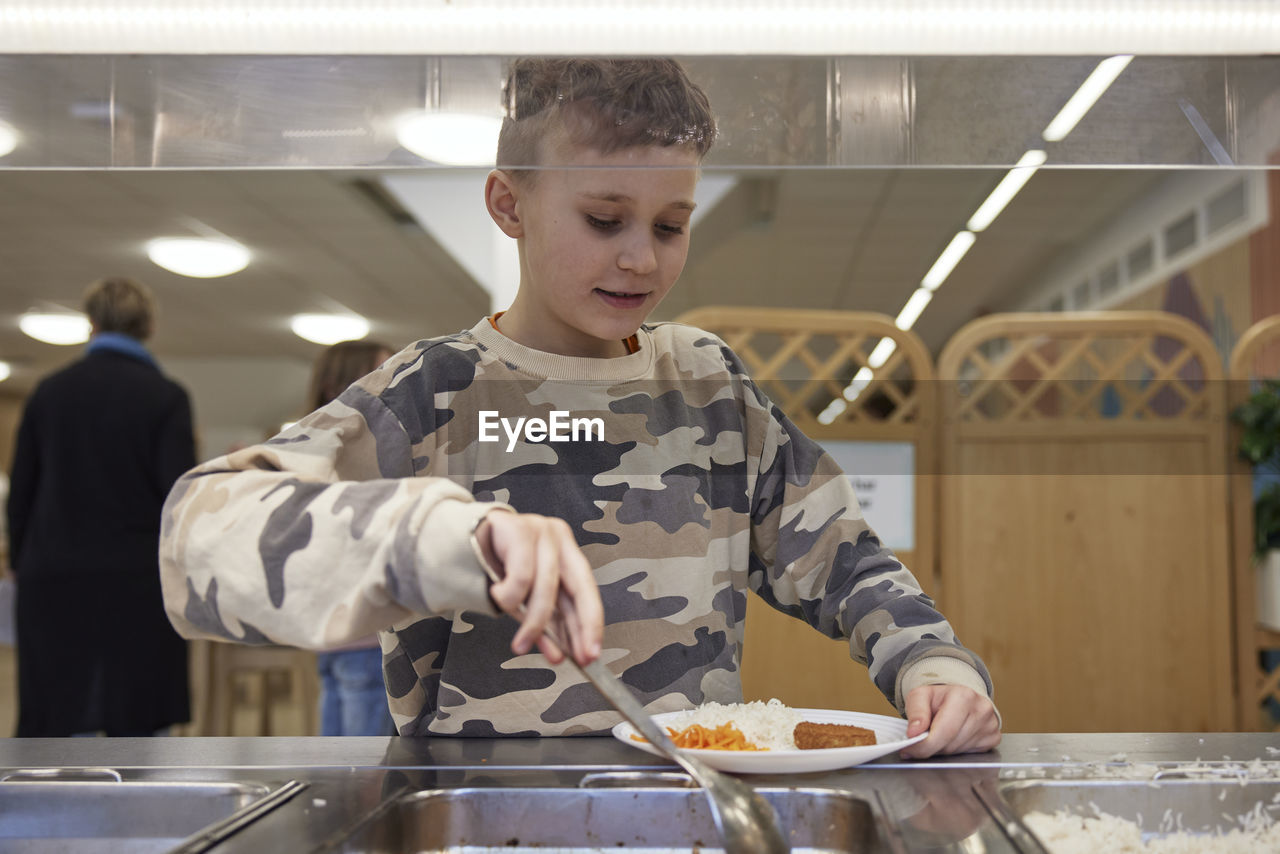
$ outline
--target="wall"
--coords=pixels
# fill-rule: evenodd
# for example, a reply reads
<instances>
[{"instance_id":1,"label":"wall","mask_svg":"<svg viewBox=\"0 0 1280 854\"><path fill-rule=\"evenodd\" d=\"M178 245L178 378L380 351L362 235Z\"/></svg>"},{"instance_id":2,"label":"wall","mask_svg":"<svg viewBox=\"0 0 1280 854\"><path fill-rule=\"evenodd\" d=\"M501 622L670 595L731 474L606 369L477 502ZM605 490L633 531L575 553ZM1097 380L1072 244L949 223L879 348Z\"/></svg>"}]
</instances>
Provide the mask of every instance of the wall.
<instances>
[{"instance_id":1,"label":"wall","mask_svg":"<svg viewBox=\"0 0 1280 854\"><path fill-rule=\"evenodd\" d=\"M305 360L289 358L205 358L167 359L160 357L165 372L185 386L191 396L197 430L198 456L202 461L226 453L232 446L259 442L277 432L282 422L294 420L307 412L304 403L310 378L310 364Z\"/></svg>"}]
</instances>

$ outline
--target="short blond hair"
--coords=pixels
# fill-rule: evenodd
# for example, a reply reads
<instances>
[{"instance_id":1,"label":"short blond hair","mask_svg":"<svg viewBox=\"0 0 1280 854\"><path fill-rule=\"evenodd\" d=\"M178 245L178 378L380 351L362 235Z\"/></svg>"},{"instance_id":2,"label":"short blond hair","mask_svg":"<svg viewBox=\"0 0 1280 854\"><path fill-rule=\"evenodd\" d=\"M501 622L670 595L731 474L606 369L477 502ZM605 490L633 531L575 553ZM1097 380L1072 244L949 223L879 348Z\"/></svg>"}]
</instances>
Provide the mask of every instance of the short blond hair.
<instances>
[{"instance_id":1,"label":"short blond hair","mask_svg":"<svg viewBox=\"0 0 1280 854\"><path fill-rule=\"evenodd\" d=\"M125 334L141 341L150 337L154 329L155 301L151 291L139 281L125 277L109 277L94 282L86 289L83 299L84 311L98 332L115 332Z\"/></svg>"},{"instance_id":2,"label":"short blond hair","mask_svg":"<svg viewBox=\"0 0 1280 854\"><path fill-rule=\"evenodd\" d=\"M524 58L513 61L505 86L506 114L500 133L497 152L497 167L514 171L539 164L544 142L558 132L566 133L570 142L605 154L639 145L686 147L701 159L712 146L717 128L706 93L688 77L680 63L667 59Z\"/></svg>"}]
</instances>

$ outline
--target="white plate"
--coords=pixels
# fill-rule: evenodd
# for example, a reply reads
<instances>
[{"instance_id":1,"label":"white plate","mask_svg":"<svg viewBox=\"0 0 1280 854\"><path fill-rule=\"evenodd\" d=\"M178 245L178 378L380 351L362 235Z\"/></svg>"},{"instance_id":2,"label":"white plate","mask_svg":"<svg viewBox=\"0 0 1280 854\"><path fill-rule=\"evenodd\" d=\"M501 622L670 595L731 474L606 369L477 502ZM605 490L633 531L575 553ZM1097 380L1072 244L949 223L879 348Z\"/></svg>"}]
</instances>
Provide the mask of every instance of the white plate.
<instances>
[{"instance_id":1,"label":"white plate","mask_svg":"<svg viewBox=\"0 0 1280 854\"><path fill-rule=\"evenodd\" d=\"M927 731L912 738L906 738L907 721L901 719L877 714L804 708L798 710L805 721L858 726L874 730L877 738L876 745L809 750L725 751L721 750L693 749L685 751L712 767L725 772L759 774L820 772L855 766L895 752L926 737ZM622 742L657 755L662 755L648 741L638 741L630 736L637 733L630 723L624 721L613 728L612 734ZM654 720L662 727L673 726L690 713L686 711L653 715Z\"/></svg>"}]
</instances>

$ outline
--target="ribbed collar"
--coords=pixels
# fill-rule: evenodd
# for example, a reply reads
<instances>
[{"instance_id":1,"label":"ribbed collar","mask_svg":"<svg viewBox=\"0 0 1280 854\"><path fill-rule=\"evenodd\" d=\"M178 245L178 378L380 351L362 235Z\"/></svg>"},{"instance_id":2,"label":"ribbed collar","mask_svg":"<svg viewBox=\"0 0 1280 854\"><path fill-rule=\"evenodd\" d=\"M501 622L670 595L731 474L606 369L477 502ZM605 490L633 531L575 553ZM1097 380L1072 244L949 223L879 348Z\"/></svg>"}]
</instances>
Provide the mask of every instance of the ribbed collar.
<instances>
[{"instance_id":1,"label":"ribbed collar","mask_svg":"<svg viewBox=\"0 0 1280 854\"><path fill-rule=\"evenodd\" d=\"M91 354L97 352L107 351L123 354L156 367L155 359L142 342L126 334L114 332L99 332L90 339L85 352Z\"/></svg>"},{"instance_id":2,"label":"ribbed collar","mask_svg":"<svg viewBox=\"0 0 1280 854\"><path fill-rule=\"evenodd\" d=\"M617 357L603 358L564 356L530 348L516 342L494 328L485 316L469 332L487 351L525 373L552 380L599 382L616 382L643 378L651 372L655 356L653 341L647 330L642 326L637 333L639 348L635 353Z\"/></svg>"}]
</instances>

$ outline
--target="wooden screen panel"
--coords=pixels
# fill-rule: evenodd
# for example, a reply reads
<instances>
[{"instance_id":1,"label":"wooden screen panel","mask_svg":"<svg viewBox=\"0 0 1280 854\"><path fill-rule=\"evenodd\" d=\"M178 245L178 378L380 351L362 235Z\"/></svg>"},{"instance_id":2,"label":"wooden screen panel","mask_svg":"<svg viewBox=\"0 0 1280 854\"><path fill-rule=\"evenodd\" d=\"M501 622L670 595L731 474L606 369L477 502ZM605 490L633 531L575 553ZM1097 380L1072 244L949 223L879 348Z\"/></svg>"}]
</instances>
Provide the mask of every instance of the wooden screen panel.
<instances>
[{"instance_id":1,"label":"wooden screen panel","mask_svg":"<svg viewBox=\"0 0 1280 854\"><path fill-rule=\"evenodd\" d=\"M1232 554L1235 585L1235 617L1238 690L1240 694L1238 726L1243 730L1257 729L1263 722L1262 706L1270 699L1280 701L1280 669L1268 676L1262 667L1259 655L1264 650L1280 648L1280 633L1261 627L1257 621L1257 587L1253 557L1254 540L1253 475L1251 466L1237 455L1241 429L1232 424L1227 451L1231 476ZM1233 350L1229 364L1229 410L1241 404L1253 390L1253 380L1265 377L1280 377L1280 314L1258 321L1242 335Z\"/></svg>"},{"instance_id":2,"label":"wooden screen panel","mask_svg":"<svg viewBox=\"0 0 1280 854\"><path fill-rule=\"evenodd\" d=\"M1185 320L1156 311L1073 316L999 315L976 321L956 334L938 361L943 415L940 570L952 620L966 628L965 641L985 658L996 684L996 697L1007 731L1196 731L1233 729L1235 718L1223 453L1223 406L1220 361L1206 335Z\"/></svg>"},{"instance_id":3,"label":"wooden screen panel","mask_svg":"<svg viewBox=\"0 0 1280 854\"><path fill-rule=\"evenodd\" d=\"M740 358L756 383L808 436L815 439L912 442L915 455L915 548L897 556L916 573L927 593L938 596L934 577L935 513L936 419L932 359L916 335L898 329L887 315L857 312L831 312L721 307L699 309L678 319L721 336ZM846 709L887 714L898 714L869 680L865 667L851 660L847 642L827 639L806 624L774 610L753 595L748 600L742 669L744 694L747 700L777 698L794 707ZM818 415L864 370L872 376L859 393L829 424L818 421ZM882 362L871 355L885 338L893 342L893 352Z\"/></svg>"}]
</instances>

